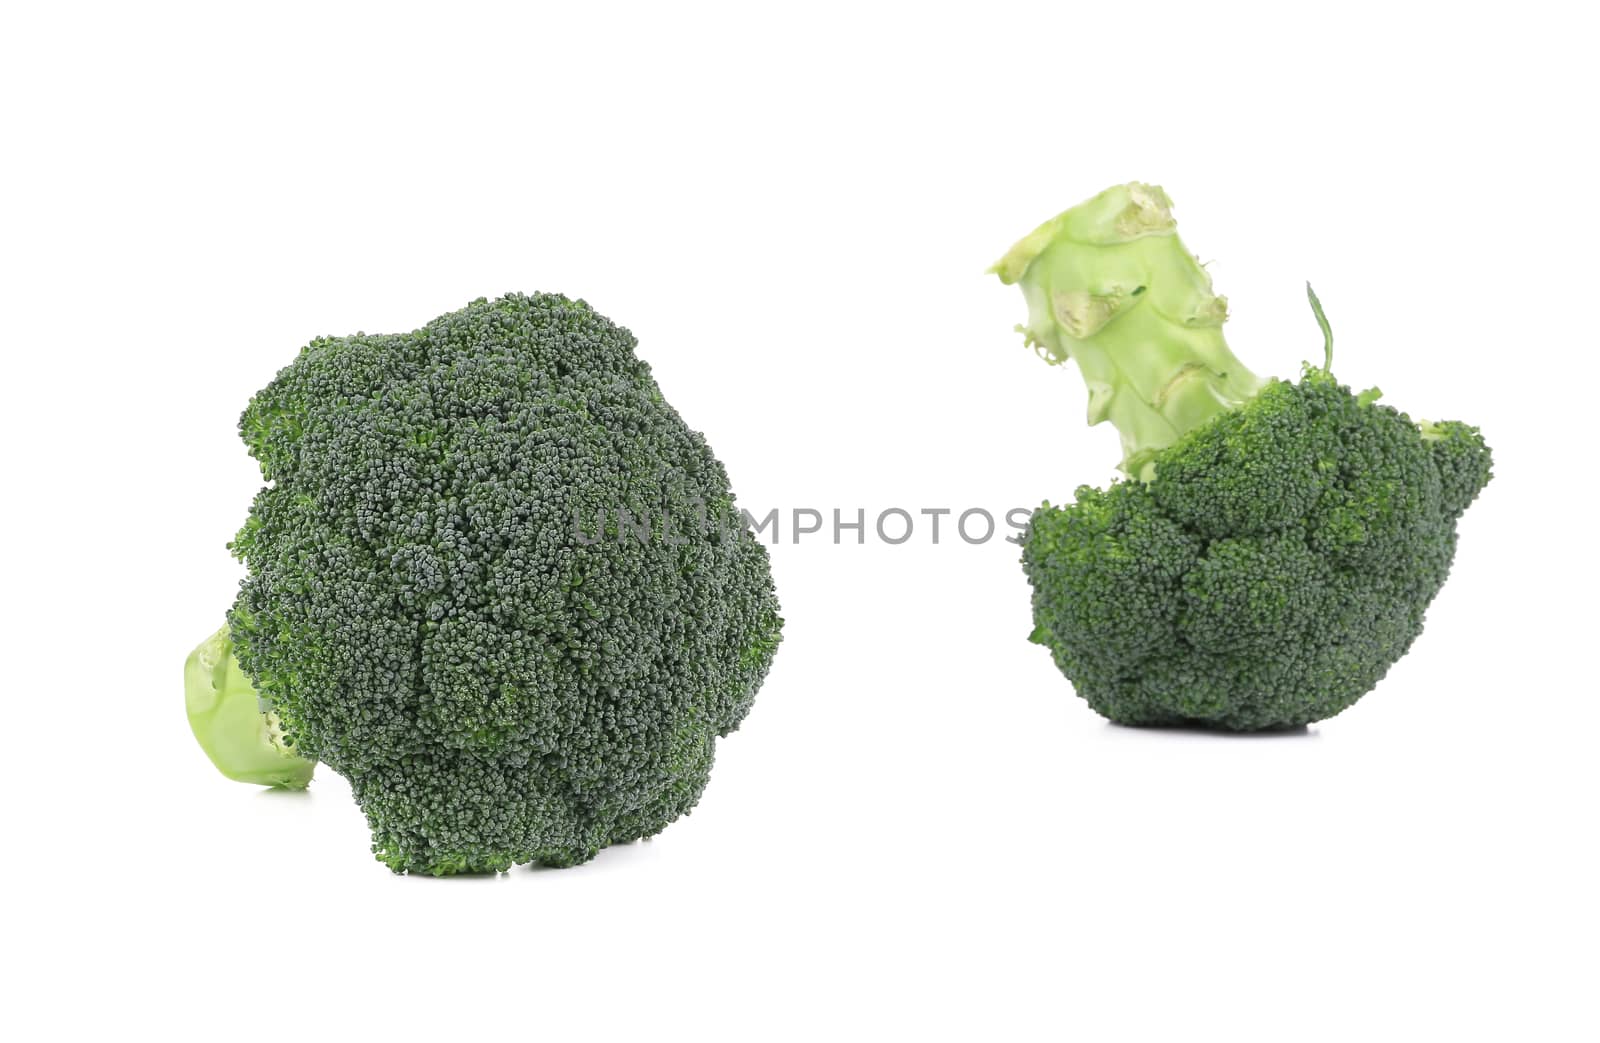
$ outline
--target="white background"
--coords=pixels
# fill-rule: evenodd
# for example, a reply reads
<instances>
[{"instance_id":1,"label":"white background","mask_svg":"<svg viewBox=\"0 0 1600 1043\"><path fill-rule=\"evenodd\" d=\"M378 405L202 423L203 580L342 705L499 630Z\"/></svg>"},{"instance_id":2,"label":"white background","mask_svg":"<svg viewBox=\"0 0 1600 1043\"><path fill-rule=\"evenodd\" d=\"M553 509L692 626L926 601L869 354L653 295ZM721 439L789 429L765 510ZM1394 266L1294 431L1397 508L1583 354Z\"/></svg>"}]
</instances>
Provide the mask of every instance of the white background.
<instances>
[{"instance_id":1,"label":"white background","mask_svg":"<svg viewBox=\"0 0 1600 1043\"><path fill-rule=\"evenodd\" d=\"M1593 387L1596 354L1592 30L1578 5L1276 6L1107 2L941 11L926 5L476 8L426 16L402 5L9 5L0 22L5 618L5 1017L10 1038L58 1038L120 1027L165 1039L448 1038L1295 1040L1596 1038L1596 952ZM772 674L744 728L724 742L703 804L664 834L572 870L444 881L394 877L369 857L363 819L331 772L299 798L229 784L211 769L185 728L178 667L229 604L240 572L225 550L260 479L233 430L245 400L314 335L408 330L477 296L551 289L582 297L635 332L670 401L711 439L750 508L1021 507L1111 477L1115 432L1085 427L1078 374L1038 363L1013 331L1024 305L983 269L1041 219L1129 178L1166 186L1186 237L1232 302L1231 345L1258 372L1291 375L1321 348L1301 287L1313 280L1335 325L1338 375L1417 415L1478 422L1495 447L1497 478L1463 521L1457 566L1413 651L1363 703L1300 736L1244 738L1119 730L1090 713L1027 635L1028 595L1013 545L784 543L771 556L789 626Z\"/></svg>"}]
</instances>

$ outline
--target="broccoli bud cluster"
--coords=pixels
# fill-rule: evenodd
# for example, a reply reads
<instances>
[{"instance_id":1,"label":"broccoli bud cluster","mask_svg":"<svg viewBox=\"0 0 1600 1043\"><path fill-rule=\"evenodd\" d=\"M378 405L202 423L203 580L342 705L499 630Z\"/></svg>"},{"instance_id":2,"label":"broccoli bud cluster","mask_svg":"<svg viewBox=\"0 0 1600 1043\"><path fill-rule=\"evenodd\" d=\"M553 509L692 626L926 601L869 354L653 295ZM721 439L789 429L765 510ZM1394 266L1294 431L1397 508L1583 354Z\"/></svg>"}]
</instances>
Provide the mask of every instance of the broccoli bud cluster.
<instances>
[{"instance_id":1,"label":"broccoli bud cluster","mask_svg":"<svg viewBox=\"0 0 1600 1043\"><path fill-rule=\"evenodd\" d=\"M1023 564L1032 587L1036 641L1050 649L1058 666L1095 710L1114 721L1131 724L1197 723L1242 730L1301 725L1337 714L1372 688L1421 632L1425 610L1446 579L1456 545L1456 520L1490 478L1490 452L1476 429L1456 422L1417 427L1407 416L1337 384L1324 370L1312 369L1296 384L1274 380L1246 404L1221 414L1154 456L1154 480L1079 488L1074 504L1035 510L1024 538Z\"/></svg>"},{"instance_id":2,"label":"broccoli bud cluster","mask_svg":"<svg viewBox=\"0 0 1600 1043\"><path fill-rule=\"evenodd\" d=\"M267 480L232 547L250 569L227 620L238 661L296 749L346 777L372 828L374 853L393 870L436 873L499 871L516 864L572 865L609 845L651 836L694 806L708 780L715 740L739 727L771 663L782 628L765 547L738 526L705 526L688 539L585 538L573 521L623 509L683 517L734 510L728 476L704 440L666 402L628 334L582 302L542 293L476 301L409 334L317 339L252 400L240 421L241 434Z\"/></svg>"}]
</instances>

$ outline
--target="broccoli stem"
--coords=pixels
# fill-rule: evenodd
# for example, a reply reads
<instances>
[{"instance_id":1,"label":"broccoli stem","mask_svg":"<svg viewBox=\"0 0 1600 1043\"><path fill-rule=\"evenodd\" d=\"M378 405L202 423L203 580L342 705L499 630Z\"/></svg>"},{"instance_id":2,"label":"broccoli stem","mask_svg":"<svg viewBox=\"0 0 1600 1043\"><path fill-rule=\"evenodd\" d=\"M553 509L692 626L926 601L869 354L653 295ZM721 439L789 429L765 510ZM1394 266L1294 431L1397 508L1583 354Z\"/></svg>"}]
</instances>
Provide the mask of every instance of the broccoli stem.
<instances>
[{"instance_id":1,"label":"broccoli stem","mask_svg":"<svg viewBox=\"0 0 1600 1043\"><path fill-rule=\"evenodd\" d=\"M1088 422L1093 425L1109 419L1119 432L1124 455L1120 467L1128 475L1148 482L1154 475L1153 457L1187 432L1252 398L1265 384L1230 351L1220 329L1226 317L1226 299L1213 293L1207 272L1177 237L1169 199L1159 187L1135 182L1112 188L1046 222L1011 249L992 269L1005 284L1021 284L1030 311L1024 339L1051 365L1076 360L1089 391Z\"/></svg>"},{"instance_id":2,"label":"broccoli stem","mask_svg":"<svg viewBox=\"0 0 1600 1043\"><path fill-rule=\"evenodd\" d=\"M185 663L186 714L195 736L205 753L223 775L233 780L288 789L305 789L313 775L316 762L298 755L286 741L275 712L264 706L234 656L230 629L226 625L197 646Z\"/></svg>"},{"instance_id":3,"label":"broccoli stem","mask_svg":"<svg viewBox=\"0 0 1600 1043\"><path fill-rule=\"evenodd\" d=\"M1333 346L1333 337L1330 324L1325 314L1323 307L1310 282L1306 282L1306 290L1308 299L1316 320L1324 338L1324 372L1331 373Z\"/></svg>"}]
</instances>

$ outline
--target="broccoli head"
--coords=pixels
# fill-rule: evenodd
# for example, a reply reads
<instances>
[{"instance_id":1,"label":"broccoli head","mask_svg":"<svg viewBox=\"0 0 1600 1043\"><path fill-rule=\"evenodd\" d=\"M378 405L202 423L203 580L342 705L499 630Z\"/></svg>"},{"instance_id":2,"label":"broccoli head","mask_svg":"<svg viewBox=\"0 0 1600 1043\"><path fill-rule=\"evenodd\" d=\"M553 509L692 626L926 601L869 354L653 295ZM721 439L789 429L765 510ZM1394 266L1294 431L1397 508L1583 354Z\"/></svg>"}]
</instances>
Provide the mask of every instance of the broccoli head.
<instances>
[{"instance_id":1,"label":"broccoli head","mask_svg":"<svg viewBox=\"0 0 1600 1043\"><path fill-rule=\"evenodd\" d=\"M765 547L736 523L728 476L705 442L664 399L629 334L580 301L544 294L476 301L409 334L316 339L248 404L239 428L266 481L231 549L249 568L227 620L236 660L294 751L346 777L371 827L375 855L393 870L440 874L499 871L524 862L561 867L583 862L605 846L651 836L694 807L709 777L715 740L738 728L771 664L782 627Z\"/></svg>"},{"instance_id":2,"label":"broccoli head","mask_svg":"<svg viewBox=\"0 0 1600 1043\"><path fill-rule=\"evenodd\" d=\"M1457 520L1490 478L1491 452L1476 428L1457 422L1421 423L1377 402L1377 390L1354 393L1331 376L1332 333L1314 293L1310 303L1324 334L1324 359L1294 383L1255 377L1228 349L1220 332L1227 310L1202 267L1178 240L1167 197L1158 187L1135 183L1114 188L1052 220L1025 238L995 268L1005 283L1020 283L1029 305L1026 341L1052 364L1076 359L1089 388L1089 423L1110 419L1121 433L1125 478L1104 489L1080 486L1072 504L1037 508L1022 538L1022 562L1033 591L1034 641L1047 647L1081 696L1107 719L1132 725L1193 724L1245 730L1301 725L1337 714L1373 688L1421 632L1425 610L1446 579L1455 550Z\"/></svg>"}]
</instances>

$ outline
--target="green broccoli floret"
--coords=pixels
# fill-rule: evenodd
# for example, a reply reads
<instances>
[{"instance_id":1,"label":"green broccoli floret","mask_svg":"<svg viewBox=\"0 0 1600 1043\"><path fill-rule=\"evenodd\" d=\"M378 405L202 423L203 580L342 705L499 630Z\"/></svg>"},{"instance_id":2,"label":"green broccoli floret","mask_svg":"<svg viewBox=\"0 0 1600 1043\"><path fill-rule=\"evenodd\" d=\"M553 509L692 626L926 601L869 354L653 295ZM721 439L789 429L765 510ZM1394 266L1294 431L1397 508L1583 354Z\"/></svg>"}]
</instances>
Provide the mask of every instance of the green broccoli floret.
<instances>
[{"instance_id":1,"label":"green broccoli floret","mask_svg":"<svg viewBox=\"0 0 1600 1043\"><path fill-rule=\"evenodd\" d=\"M346 777L371 826L375 855L393 870L438 874L501 871L520 863L573 866L607 846L654 835L695 805L709 777L715 739L739 727L772 661L782 628L765 547L736 523L728 476L703 439L665 401L629 334L580 301L545 294L476 301L409 334L318 339L253 399L240 420L241 434L267 480L231 548L250 570L226 619L238 662L296 750ZM651 519L649 531L618 528L618 509Z\"/></svg>"},{"instance_id":2,"label":"green broccoli floret","mask_svg":"<svg viewBox=\"0 0 1600 1043\"><path fill-rule=\"evenodd\" d=\"M1089 423L1110 419L1122 435L1124 480L1102 489L1079 487L1074 504L1037 508L1022 539L1022 562L1033 590L1034 640L1050 650L1057 665L1094 709L1115 722L1138 725L1193 724L1245 730L1302 725L1338 714L1372 688L1422 631L1424 611L1445 581L1455 551L1457 519L1491 477L1491 453L1476 428L1457 422L1421 424L1377 401L1377 390L1354 394L1331 374L1332 335L1315 294L1310 299L1325 340L1323 366L1307 366L1299 383L1257 378L1229 351L1220 333L1227 309L1201 265L1178 240L1168 198L1159 187L1135 183L1108 190L1039 227L994 267L1003 282L1020 284L1030 307L1025 340L1052 364L1076 359L1089 388Z\"/></svg>"}]
</instances>

